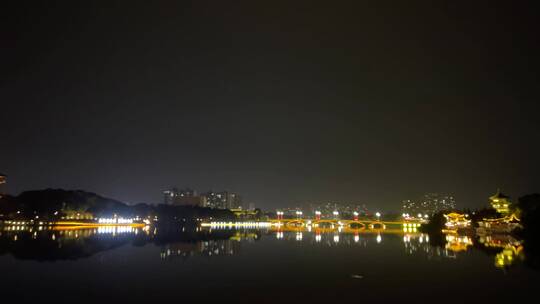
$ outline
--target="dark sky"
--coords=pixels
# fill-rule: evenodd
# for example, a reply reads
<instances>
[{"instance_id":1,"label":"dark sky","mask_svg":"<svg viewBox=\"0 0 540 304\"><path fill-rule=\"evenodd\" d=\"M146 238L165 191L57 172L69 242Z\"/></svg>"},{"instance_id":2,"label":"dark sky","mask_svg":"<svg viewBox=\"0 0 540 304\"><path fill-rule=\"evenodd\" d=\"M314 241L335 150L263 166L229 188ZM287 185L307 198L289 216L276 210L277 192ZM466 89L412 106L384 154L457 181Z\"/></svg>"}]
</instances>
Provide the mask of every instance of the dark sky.
<instances>
[{"instance_id":1,"label":"dark sky","mask_svg":"<svg viewBox=\"0 0 540 304\"><path fill-rule=\"evenodd\" d=\"M534 31L537 11L525 1L508 1L503 5L488 1L332 1L19 1L18 7L2 7L0 94L1 107L0 171L9 175L9 192L50 187L87 190L129 202L161 202L161 191L171 186L235 191L264 209L316 201L348 201L368 204L372 209L389 210L398 208L402 199L417 197L425 192L454 193L459 207L477 207L486 204L486 198L499 187L513 197L540 191L540 151L538 33Z\"/></svg>"}]
</instances>

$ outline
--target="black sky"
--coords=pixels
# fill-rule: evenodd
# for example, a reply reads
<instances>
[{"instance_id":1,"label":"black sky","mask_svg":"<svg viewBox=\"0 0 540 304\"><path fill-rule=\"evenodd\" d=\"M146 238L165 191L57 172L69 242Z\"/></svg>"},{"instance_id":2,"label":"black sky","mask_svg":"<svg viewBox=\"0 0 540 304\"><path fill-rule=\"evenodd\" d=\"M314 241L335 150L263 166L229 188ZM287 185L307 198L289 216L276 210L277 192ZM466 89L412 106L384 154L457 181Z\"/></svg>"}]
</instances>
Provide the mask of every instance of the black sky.
<instances>
[{"instance_id":1,"label":"black sky","mask_svg":"<svg viewBox=\"0 0 540 304\"><path fill-rule=\"evenodd\" d=\"M490 2L466 1L268 1L20 1L16 8L2 3L2 42L0 89L2 136L0 140L0 171L9 175L9 192L50 187L87 190L130 202L159 202L164 189L174 185L205 189L236 191L265 209L314 201L346 201L367 203L369 207L385 210L396 209L402 199L418 196L425 192L454 193L460 207L481 207L498 186L513 197L540 191L539 96L537 10L523 1Z\"/></svg>"}]
</instances>

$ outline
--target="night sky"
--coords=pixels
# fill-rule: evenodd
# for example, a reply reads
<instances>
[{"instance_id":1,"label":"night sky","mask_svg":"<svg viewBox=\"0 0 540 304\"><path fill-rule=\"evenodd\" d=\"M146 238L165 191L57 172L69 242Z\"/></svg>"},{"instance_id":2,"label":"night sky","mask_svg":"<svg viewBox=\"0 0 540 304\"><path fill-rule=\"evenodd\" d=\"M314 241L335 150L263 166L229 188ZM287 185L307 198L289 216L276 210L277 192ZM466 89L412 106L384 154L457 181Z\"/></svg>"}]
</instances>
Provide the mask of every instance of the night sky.
<instances>
[{"instance_id":1,"label":"night sky","mask_svg":"<svg viewBox=\"0 0 540 304\"><path fill-rule=\"evenodd\" d=\"M513 198L540 190L539 50L535 8L525 6L526 1L506 1L505 7L494 2L454 1L325 1L21 1L15 8L2 3L0 103L0 172L7 174L9 193L45 188L83 189L128 202L161 203L162 191L172 186L237 191L248 201L267 209L311 202L343 201L367 204L372 209L399 211L400 201L430 192L454 193L459 207L481 207L499 187Z\"/></svg>"}]
</instances>

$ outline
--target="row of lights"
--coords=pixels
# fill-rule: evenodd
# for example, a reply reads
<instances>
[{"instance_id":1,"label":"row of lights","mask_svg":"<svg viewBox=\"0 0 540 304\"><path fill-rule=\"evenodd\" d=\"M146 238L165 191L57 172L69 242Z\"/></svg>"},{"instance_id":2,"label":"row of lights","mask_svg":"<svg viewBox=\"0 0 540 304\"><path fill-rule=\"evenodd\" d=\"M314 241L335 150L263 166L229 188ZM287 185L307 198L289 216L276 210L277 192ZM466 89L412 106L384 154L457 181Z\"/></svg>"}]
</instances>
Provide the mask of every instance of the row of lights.
<instances>
[{"instance_id":1,"label":"row of lights","mask_svg":"<svg viewBox=\"0 0 540 304\"><path fill-rule=\"evenodd\" d=\"M298 241L302 241L303 239L303 233L298 231L295 235L295 240ZM282 231L278 231L277 233L276 231L276 239L280 240L284 238L284 234ZM333 237L333 241L337 244L340 240L340 235L336 233ZM322 235L320 234L316 234L315 237L315 241L317 242L321 242L322 240ZM382 241L382 237L379 233L376 238L377 243L381 243ZM359 242L360 238L359 235L354 235L354 241L355 243Z\"/></svg>"},{"instance_id":2,"label":"row of lights","mask_svg":"<svg viewBox=\"0 0 540 304\"><path fill-rule=\"evenodd\" d=\"M202 223L201 226L206 227L234 227L253 228L259 228L270 227L272 224L269 222L212 222L208 223Z\"/></svg>"},{"instance_id":3,"label":"row of lights","mask_svg":"<svg viewBox=\"0 0 540 304\"><path fill-rule=\"evenodd\" d=\"M422 225L419 223L403 223L403 227L416 228L420 227Z\"/></svg>"},{"instance_id":4,"label":"row of lights","mask_svg":"<svg viewBox=\"0 0 540 304\"><path fill-rule=\"evenodd\" d=\"M102 218L98 219L98 223L103 224L131 224L133 223L133 219L126 219L119 217L121 218Z\"/></svg>"},{"instance_id":5,"label":"row of lights","mask_svg":"<svg viewBox=\"0 0 540 304\"><path fill-rule=\"evenodd\" d=\"M97 232L98 234L125 233L131 233L137 231L137 230L130 226L118 226L116 227L98 227Z\"/></svg>"},{"instance_id":6,"label":"row of lights","mask_svg":"<svg viewBox=\"0 0 540 304\"><path fill-rule=\"evenodd\" d=\"M430 216L427 214L418 213L417 216L417 218L424 218L426 219ZM411 215L408 213L404 213L401 215L405 218L411 218Z\"/></svg>"},{"instance_id":7,"label":"row of lights","mask_svg":"<svg viewBox=\"0 0 540 304\"><path fill-rule=\"evenodd\" d=\"M299 210L298 210L294 213L299 217L303 216L303 212ZM284 213L283 211L277 211L276 214L279 217L277 218L283 217ZM322 214L321 211L315 211L315 215L319 218L321 215ZM337 217L339 216L339 212L336 210L332 212L334 216ZM378 219L381 217L381 213L380 212L376 212L375 215ZM356 211L354 211L353 214L356 217L360 216L358 215L360 214Z\"/></svg>"}]
</instances>

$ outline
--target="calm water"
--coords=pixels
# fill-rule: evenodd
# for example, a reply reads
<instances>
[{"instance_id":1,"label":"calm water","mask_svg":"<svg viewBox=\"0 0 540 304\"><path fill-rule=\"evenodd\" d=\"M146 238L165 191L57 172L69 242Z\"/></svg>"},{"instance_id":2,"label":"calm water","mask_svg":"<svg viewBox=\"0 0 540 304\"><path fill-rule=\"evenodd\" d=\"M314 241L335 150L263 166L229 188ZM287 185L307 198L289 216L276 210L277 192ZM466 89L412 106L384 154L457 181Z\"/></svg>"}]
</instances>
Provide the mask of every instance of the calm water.
<instances>
[{"instance_id":1,"label":"calm water","mask_svg":"<svg viewBox=\"0 0 540 304\"><path fill-rule=\"evenodd\" d=\"M50 231L2 231L0 238L0 250L1 288L3 297L18 299L18 303L55 301L60 302L162 302L175 303L212 302L218 300L265 303L294 302L371 302L382 303L390 301L409 302L504 302L525 299L540 284L540 272L529 268L521 261L523 254L513 240L485 238L481 240L451 236L447 239L434 241L426 235L414 233L361 233L331 232L325 233L286 231L165 231L102 228L98 230Z\"/></svg>"}]
</instances>

